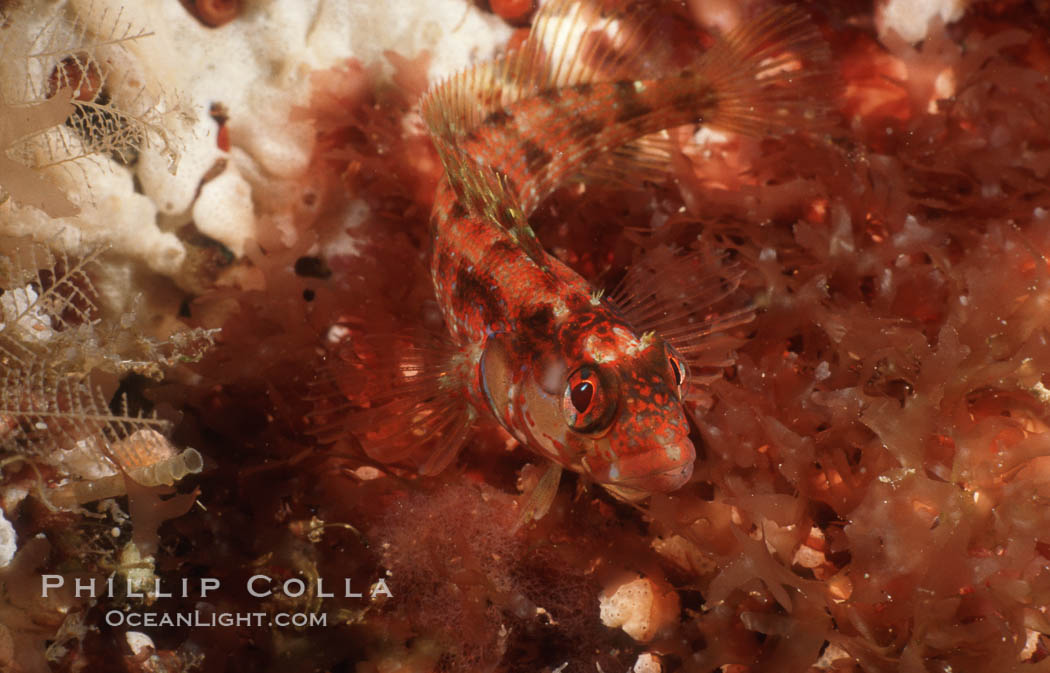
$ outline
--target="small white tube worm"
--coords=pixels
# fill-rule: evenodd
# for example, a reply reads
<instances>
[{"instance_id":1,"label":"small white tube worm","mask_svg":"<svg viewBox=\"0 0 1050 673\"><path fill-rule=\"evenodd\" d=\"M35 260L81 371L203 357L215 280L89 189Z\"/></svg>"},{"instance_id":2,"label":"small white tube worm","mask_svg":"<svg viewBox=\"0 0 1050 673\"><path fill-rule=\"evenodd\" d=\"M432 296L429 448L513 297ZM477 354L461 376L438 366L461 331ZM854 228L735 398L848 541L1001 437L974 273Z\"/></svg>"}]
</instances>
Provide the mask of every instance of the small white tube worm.
<instances>
[{"instance_id":1,"label":"small white tube worm","mask_svg":"<svg viewBox=\"0 0 1050 673\"><path fill-rule=\"evenodd\" d=\"M118 497L127 494L126 478L124 473L119 473L98 479L76 481L47 491L47 497L56 507L74 507L107 498ZM126 473L133 481L144 486L171 485L188 475L201 472L203 465L203 458L197 450L190 448L175 456L150 465L128 469Z\"/></svg>"}]
</instances>

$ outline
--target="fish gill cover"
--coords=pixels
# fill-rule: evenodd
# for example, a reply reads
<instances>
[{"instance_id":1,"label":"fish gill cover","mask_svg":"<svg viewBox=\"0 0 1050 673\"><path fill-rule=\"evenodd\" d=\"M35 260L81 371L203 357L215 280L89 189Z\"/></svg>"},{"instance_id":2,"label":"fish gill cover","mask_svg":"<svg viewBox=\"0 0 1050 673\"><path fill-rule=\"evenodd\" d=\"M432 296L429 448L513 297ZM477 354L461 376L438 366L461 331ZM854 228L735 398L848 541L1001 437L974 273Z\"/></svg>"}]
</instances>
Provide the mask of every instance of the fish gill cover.
<instances>
[{"instance_id":1,"label":"fish gill cover","mask_svg":"<svg viewBox=\"0 0 1050 673\"><path fill-rule=\"evenodd\" d=\"M447 470L419 477L420 456L370 456L354 433L317 433L350 409L374 407L375 389L346 385L341 362L368 359L375 336L444 330L428 269L430 212L442 168L416 107L428 86L426 56L385 55L391 71L354 62L310 73L310 100L291 116L313 128L308 169L280 190L253 192L255 230L238 259L202 233L187 238L193 264L179 275L180 331L139 342L128 319L106 313L92 281L115 259L107 251L69 257L25 241L4 243L1 306L4 546L18 549L0 573L0 670L29 671L683 671L988 672L1045 670L1050 652L1050 351L1046 310L1050 289L1050 6L997 0L933 15L917 37L900 28L897 2L805 4L827 42L842 89L828 91L837 121L830 129L767 138L688 128L672 130L666 170L633 174L614 165L556 191L529 220L542 247L599 287L613 288L636 261L692 249L743 269L736 292L754 306L754 320L735 327L731 362L713 369L691 405L697 460L685 486L629 505L577 475L564 478L545 517L522 527L518 513L546 465L493 423L479 425ZM713 39L701 28L748 20L770 3L659 3L663 39L638 57L640 70L679 68ZM325 627L275 628L264 624L138 629L106 623L107 612L300 612L327 616ZM39 595L42 574L139 582L219 579L221 589L163 597ZM206 458L200 475L183 478L172 501L123 459L143 447L157 465L192 447ZM7 150L6 160L22 165L9 201L34 202L34 181L51 169L22 150ZM310 591L254 597L243 590L252 575L305 581ZM492 2L489 8L527 32L532 3ZM127 475L101 502L72 486L110 478ZM108 475L89 472L99 453L119 466ZM184 3L205 21L222 3ZM369 594L381 578L393 594ZM338 590L321 597L317 578Z\"/></svg>"}]
</instances>

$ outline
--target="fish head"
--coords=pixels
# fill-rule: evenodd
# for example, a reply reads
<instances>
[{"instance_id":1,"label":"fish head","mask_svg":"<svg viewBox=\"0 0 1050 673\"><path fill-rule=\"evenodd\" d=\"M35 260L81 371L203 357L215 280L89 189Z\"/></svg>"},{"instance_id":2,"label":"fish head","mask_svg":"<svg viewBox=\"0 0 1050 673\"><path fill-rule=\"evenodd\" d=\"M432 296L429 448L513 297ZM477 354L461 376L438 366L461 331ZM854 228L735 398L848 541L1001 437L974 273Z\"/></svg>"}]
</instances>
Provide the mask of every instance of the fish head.
<instances>
[{"instance_id":1,"label":"fish head","mask_svg":"<svg viewBox=\"0 0 1050 673\"><path fill-rule=\"evenodd\" d=\"M582 327L568 326L548 351L537 354L499 397L507 405L503 423L533 450L573 470L591 477L623 500L639 500L655 492L670 492L684 485L692 475L696 454L682 400L683 388L688 374L685 363L669 344L654 334L637 335L628 325L609 316L602 320L587 320Z\"/></svg>"},{"instance_id":2,"label":"fish head","mask_svg":"<svg viewBox=\"0 0 1050 673\"><path fill-rule=\"evenodd\" d=\"M689 438L689 425L682 402L683 387L688 373L683 360L665 341L652 334L637 335L627 326L614 324L608 330L595 330L579 344L580 363L568 375L562 398L563 418L570 429L583 437L588 449L579 459L584 472L625 500L636 500L655 492L670 492L684 485L691 477L696 457L695 448Z\"/></svg>"}]
</instances>

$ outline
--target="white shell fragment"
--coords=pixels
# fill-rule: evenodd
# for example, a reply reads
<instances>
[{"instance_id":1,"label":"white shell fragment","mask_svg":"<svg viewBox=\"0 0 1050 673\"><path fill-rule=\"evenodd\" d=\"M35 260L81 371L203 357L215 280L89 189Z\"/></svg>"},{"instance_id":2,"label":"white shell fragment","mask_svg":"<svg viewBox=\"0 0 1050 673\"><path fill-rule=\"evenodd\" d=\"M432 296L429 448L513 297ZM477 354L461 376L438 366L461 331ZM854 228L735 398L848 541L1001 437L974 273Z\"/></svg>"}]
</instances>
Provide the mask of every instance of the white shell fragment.
<instances>
[{"instance_id":1,"label":"white shell fragment","mask_svg":"<svg viewBox=\"0 0 1050 673\"><path fill-rule=\"evenodd\" d=\"M880 39L892 31L905 41L913 44L925 39L931 23L936 17L946 24L957 20L962 17L968 3L968 0L885 0L876 11L876 22Z\"/></svg>"},{"instance_id":2,"label":"white shell fragment","mask_svg":"<svg viewBox=\"0 0 1050 673\"><path fill-rule=\"evenodd\" d=\"M635 640L641 642L648 642L679 617L679 600L676 592L668 586L663 586L648 578L642 577L620 583L615 583L606 588L599 597L600 617L603 624L611 628L620 628Z\"/></svg>"},{"instance_id":3,"label":"white shell fragment","mask_svg":"<svg viewBox=\"0 0 1050 673\"><path fill-rule=\"evenodd\" d=\"M7 566L12 560L17 550L17 537L13 526L4 516L3 512L0 510L0 567Z\"/></svg>"},{"instance_id":4,"label":"white shell fragment","mask_svg":"<svg viewBox=\"0 0 1050 673\"><path fill-rule=\"evenodd\" d=\"M645 652L640 655L632 668L631 673L662 673L663 669L659 659L651 653Z\"/></svg>"},{"instance_id":5,"label":"white shell fragment","mask_svg":"<svg viewBox=\"0 0 1050 673\"><path fill-rule=\"evenodd\" d=\"M136 631L128 631L126 634L126 640L133 654L139 656L147 655L156 649L153 641L147 634Z\"/></svg>"}]
</instances>

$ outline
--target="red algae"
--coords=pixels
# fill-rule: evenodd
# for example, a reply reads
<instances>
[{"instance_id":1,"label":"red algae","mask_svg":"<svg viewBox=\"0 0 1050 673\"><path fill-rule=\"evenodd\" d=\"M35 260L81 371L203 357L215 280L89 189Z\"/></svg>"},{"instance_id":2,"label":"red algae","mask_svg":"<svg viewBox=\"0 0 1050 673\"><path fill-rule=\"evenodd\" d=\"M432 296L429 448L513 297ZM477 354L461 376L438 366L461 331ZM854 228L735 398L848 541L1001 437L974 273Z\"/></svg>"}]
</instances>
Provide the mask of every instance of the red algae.
<instances>
[{"instance_id":1,"label":"red algae","mask_svg":"<svg viewBox=\"0 0 1050 673\"><path fill-rule=\"evenodd\" d=\"M547 517L517 532L518 478L530 479L529 455L495 428L476 434L456 464L435 478L418 477L419 456L381 465L365 454L352 432L322 443L317 430L338 422L342 407L369 407L369 388L351 389L339 380L340 365L367 335L387 335L408 327L442 329L426 270L429 210L441 169L413 107L425 88L424 63L388 55L397 75L391 81L354 63L313 75L313 101L296 115L315 124L317 153L299 191L262 199L262 229L246 263L225 272L223 285L187 305L193 321L224 328L216 349L194 368L200 381L167 387L156 396L183 413L176 438L209 456L209 467L197 482L203 506L161 528L162 544L173 550L158 577L221 577L224 588L206 601L213 610L300 610L329 616L326 628L276 629L263 626L159 630L153 637L162 652L183 647L202 654L201 670L623 671L648 652L665 671L1026 671L1048 654L1050 592L1050 340L1046 316L1050 293L1050 62L1045 25L1029 3L980 3L953 26L936 26L918 47L875 37L869 8L851 2L820 18L841 74L840 123L824 135L763 140L707 135L684 147L667 182L639 185L573 184L542 205L532 221L543 244L597 285L610 288L635 258L659 246L720 249L747 270L739 291L759 308L729 366L711 379L691 429L699 455L689 484L631 507L575 477L565 480ZM673 590L677 617L645 643L601 622L600 597L627 576ZM256 572L279 578L350 578L364 598L279 595L253 599L239 589ZM121 629L107 629L84 640L93 661L123 655ZM188 609L200 598L162 600L164 610ZM366 597L381 577L393 595Z\"/></svg>"}]
</instances>

